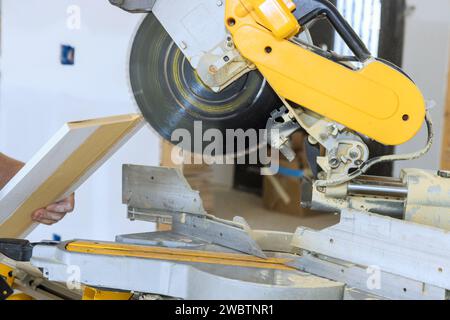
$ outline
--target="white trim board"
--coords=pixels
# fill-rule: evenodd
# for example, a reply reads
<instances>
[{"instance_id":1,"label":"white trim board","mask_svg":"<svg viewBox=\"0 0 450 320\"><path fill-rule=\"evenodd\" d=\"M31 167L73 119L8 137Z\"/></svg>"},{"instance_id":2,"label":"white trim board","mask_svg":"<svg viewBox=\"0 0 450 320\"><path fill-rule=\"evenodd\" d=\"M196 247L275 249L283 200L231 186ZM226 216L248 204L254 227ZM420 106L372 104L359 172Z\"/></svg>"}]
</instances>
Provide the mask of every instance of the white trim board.
<instances>
[{"instance_id":1,"label":"white trim board","mask_svg":"<svg viewBox=\"0 0 450 320\"><path fill-rule=\"evenodd\" d=\"M65 124L49 141L0 192L0 238L15 238L26 237L36 226L31 217L32 212L49 204L64 198L72 193L85 181L107 160L144 124L141 115L127 115L75 122Z\"/></svg>"}]
</instances>

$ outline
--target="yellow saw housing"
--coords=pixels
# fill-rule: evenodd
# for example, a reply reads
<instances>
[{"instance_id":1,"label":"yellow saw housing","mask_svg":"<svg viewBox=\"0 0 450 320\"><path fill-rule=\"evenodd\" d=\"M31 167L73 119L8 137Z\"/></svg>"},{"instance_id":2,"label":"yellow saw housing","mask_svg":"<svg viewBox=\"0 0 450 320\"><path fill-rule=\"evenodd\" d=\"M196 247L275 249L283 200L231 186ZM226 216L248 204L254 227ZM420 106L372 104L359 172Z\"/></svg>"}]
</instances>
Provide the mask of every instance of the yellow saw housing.
<instances>
[{"instance_id":1,"label":"yellow saw housing","mask_svg":"<svg viewBox=\"0 0 450 320\"><path fill-rule=\"evenodd\" d=\"M255 64L276 92L284 98L386 145L397 145L402 144L413 138L422 126L425 116L425 101L420 91L413 82L400 72L389 66L374 59L368 59L360 70L353 70L287 40L301 31L301 27L292 13L295 9L295 4L288 0L226 0L225 24L232 35L236 46L243 56Z\"/></svg>"}]
</instances>

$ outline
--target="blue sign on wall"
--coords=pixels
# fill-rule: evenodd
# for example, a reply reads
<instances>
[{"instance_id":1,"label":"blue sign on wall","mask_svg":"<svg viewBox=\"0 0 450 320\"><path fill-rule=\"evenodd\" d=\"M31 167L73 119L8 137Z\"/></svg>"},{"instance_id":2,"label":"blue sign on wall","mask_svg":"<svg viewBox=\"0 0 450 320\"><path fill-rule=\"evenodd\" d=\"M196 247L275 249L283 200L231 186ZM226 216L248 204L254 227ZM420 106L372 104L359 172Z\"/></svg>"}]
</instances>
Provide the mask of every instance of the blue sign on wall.
<instances>
[{"instance_id":1,"label":"blue sign on wall","mask_svg":"<svg viewBox=\"0 0 450 320\"><path fill-rule=\"evenodd\" d=\"M69 45L61 45L61 58L60 58L62 66L63 65L74 65L75 63L75 48Z\"/></svg>"}]
</instances>

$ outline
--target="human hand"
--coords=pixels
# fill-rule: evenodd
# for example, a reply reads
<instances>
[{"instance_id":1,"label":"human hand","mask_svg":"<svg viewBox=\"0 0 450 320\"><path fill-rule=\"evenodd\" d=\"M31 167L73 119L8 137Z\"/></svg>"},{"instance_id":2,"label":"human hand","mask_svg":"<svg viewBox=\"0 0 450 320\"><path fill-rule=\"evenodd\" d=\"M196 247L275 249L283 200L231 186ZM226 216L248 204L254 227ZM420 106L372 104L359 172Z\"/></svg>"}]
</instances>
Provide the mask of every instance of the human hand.
<instances>
[{"instance_id":1,"label":"human hand","mask_svg":"<svg viewBox=\"0 0 450 320\"><path fill-rule=\"evenodd\" d=\"M66 215L74 210L75 206L75 198L73 193L72 195L65 199L56 203L50 205L44 208L39 209L35 211L32 215L32 219L37 222L47 225L52 225L58 222L63 219Z\"/></svg>"}]
</instances>

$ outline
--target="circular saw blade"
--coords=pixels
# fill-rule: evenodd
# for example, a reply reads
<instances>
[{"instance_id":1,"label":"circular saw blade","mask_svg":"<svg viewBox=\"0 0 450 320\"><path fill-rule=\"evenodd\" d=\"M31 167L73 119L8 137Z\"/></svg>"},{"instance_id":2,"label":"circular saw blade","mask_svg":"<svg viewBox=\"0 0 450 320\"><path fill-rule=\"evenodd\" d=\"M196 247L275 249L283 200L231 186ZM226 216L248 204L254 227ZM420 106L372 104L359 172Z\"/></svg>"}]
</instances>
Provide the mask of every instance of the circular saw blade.
<instances>
[{"instance_id":1,"label":"circular saw blade","mask_svg":"<svg viewBox=\"0 0 450 320\"><path fill-rule=\"evenodd\" d=\"M216 129L220 131L225 139L227 129L257 129L264 129L271 112L281 104L277 96L258 71L249 72L217 94L203 84L186 58L154 15L150 13L144 19L137 32L132 47L129 66L131 86L138 106L147 121L164 139L179 144L171 139L172 135L176 129L186 129L191 135L191 141L183 141L181 146L187 149L202 141L203 148L212 142L203 142L202 136L198 137L199 127L204 132L210 129ZM226 144L231 142L223 140L222 154L228 153ZM249 150L258 146L248 144L244 149Z\"/></svg>"}]
</instances>

